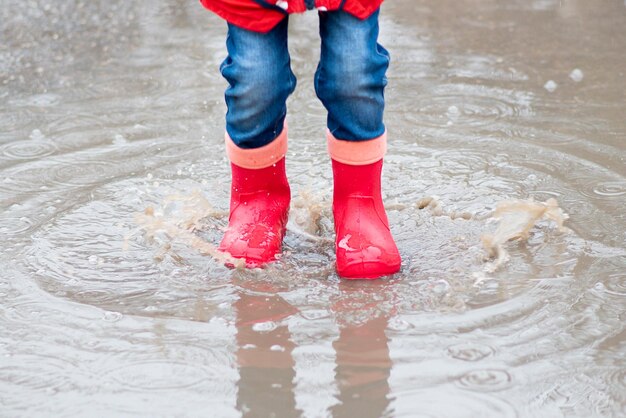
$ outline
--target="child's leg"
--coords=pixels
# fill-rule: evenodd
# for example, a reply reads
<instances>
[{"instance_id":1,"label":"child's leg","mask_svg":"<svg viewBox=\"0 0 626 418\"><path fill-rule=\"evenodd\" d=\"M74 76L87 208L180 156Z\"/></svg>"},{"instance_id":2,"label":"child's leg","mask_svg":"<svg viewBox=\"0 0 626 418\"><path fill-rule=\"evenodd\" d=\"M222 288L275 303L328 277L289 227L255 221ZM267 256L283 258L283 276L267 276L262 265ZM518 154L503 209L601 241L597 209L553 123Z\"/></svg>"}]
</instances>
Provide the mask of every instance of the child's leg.
<instances>
[{"instance_id":1,"label":"child's leg","mask_svg":"<svg viewBox=\"0 0 626 418\"><path fill-rule=\"evenodd\" d=\"M221 243L220 249L246 261L247 266L256 266L275 260L280 251L285 230L290 199L290 191L285 172L284 158L287 147L287 132L284 124L286 113L286 99L294 91L296 80L291 70L287 42L288 19L286 17L279 25L267 34L252 32L230 25L227 41L228 57L221 66L221 72L230 84L225 94L228 111L226 117L226 151L231 162L232 180L229 224Z\"/></svg>"},{"instance_id":2,"label":"child's leg","mask_svg":"<svg viewBox=\"0 0 626 418\"><path fill-rule=\"evenodd\" d=\"M328 111L328 145L333 164L334 184L333 209L336 237L337 270L340 276L348 278L374 278L398 272L401 262L399 253L389 229L388 222L381 196L381 179L382 161L386 148L386 131L383 123L385 75L389 62L389 54L378 42L378 11L366 20L359 20L344 11L320 13L320 33L322 40L321 60L315 78L316 92Z\"/></svg>"},{"instance_id":3,"label":"child's leg","mask_svg":"<svg viewBox=\"0 0 626 418\"><path fill-rule=\"evenodd\" d=\"M379 137L386 131L383 123L384 101L384 89L387 83L385 75L389 64L389 54L377 41L379 31L378 18L378 11L366 20L361 20L343 11L320 13L320 34L322 41L321 57L315 77L315 87L318 96L328 111L327 124L330 131L336 138L349 141L364 141Z\"/></svg>"},{"instance_id":4,"label":"child's leg","mask_svg":"<svg viewBox=\"0 0 626 418\"><path fill-rule=\"evenodd\" d=\"M222 74L229 83L225 96L228 111L226 117L226 130L235 145L244 149L258 148L268 144L278 137L282 131L286 113L286 100L295 89L296 79L290 67L290 60L287 43L288 18L286 18L269 33L263 34L242 29L230 24L226 43L228 52L228 56L220 68Z\"/></svg>"}]
</instances>

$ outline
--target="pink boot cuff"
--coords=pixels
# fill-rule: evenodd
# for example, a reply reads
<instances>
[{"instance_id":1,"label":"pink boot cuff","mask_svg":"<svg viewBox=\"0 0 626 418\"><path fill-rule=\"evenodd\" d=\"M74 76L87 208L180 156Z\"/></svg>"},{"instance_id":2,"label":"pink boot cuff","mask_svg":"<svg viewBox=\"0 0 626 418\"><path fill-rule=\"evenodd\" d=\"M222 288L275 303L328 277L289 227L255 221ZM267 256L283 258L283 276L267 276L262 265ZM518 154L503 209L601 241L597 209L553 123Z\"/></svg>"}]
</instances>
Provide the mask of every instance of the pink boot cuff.
<instances>
[{"instance_id":1,"label":"pink boot cuff","mask_svg":"<svg viewBox=\"0 0 626 418\"><path fill-rule=\"evenodd\" d=\"M225 137L226 153L231 163L239 167L250 169L261 169L271 166L285 157L287 150L287 127L285 123L282 133L274 140L270 143L262 147L253 149L243 149L238 147L226 133Z\"/></svg>"},{"instance_id":2,"label":"pink boot cuff","mask_svg":"<svg viewBox=\"0 0 626 418\"><path fill-rule=\"evenodd\" d=\"M371 164L380 160L384 157L387 147L387 136L386 132L374 139L363 141L348 141L335 138L330 131L327 131L327 141L328 151L332 159L344 164L358 166Z\"/></svg>"}]
</instances>

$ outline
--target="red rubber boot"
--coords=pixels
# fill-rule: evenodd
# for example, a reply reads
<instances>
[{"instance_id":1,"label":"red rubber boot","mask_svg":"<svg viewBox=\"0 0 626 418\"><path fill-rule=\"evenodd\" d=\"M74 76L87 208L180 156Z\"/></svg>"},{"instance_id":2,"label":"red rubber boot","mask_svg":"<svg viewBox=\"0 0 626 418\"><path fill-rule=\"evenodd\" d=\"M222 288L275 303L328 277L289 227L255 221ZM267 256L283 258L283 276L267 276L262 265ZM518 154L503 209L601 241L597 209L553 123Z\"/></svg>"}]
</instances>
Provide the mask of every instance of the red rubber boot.
<instances>
[{"instance_id":1,"label":"red rubber boot","mask_svg":"<svg viewBox=\"0 0 626 418\"><path fill-rule=\"evenodd\" d=\"M290 199L290 190L285 171L286 128L276 140L262 148L246 150L238 148L227 137L227 152L231 161L232 179L229 224L219 247L220 251L226 252L236 258L244 259L248 268L259 267L269 262L276 261L281 250L287 222Z\"/></svg>"},{"instance_id":2,"label":"red rubber boot","mask_svg":"<svg viewBox=\"0 0 626 418\"><path fill-rule=\"evenodd\" d=\"M370 141L360 142L352 142L336 140L329 133L329 149L331 153L334 179L333 211L336 236L336 266L339 276L348 279L374 279L400 271L401 258L389 228L388 220L381 197L381 175L386 138L384 136Z\"/></svg>"}]
</instances>

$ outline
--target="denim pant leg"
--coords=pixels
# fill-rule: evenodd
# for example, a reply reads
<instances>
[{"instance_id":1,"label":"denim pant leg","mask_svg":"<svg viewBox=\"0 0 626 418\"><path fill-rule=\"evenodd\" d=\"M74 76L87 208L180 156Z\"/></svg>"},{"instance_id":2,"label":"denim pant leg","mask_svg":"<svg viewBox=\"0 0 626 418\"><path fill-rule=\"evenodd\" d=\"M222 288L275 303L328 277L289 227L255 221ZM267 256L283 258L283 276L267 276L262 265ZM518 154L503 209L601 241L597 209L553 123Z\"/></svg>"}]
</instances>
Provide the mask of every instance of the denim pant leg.
<instances>
[{"instance_id":1,"label":"denim pant leg","mask_svg":"<svg viewBox=\"0 0 626 418\"><path fill-rule=\"evenodd\" d=\"M296 79L291 69L287 41L288 17L268 33L263 34L246 30L230 24L228 26L227 46L228 56L219 69L229 85L224 94L228 110L226 116L226 129L233 142L241 148L248 149L261 147L273 141L282 131L286 113L286 100L295 89Z\"/></svg>"},{"instance_id":2,"label":"denim pant leg","mask_svg":"<svg viewBox=\"0 0 626 418\"><path fill-rule=\"evenodd\" d=\"M367 19L361 20L343 11L320 12L320 34L322 42L321 57L315 77L315 87L317 95L328 111L327 125L332 134L338 139L356 141L374 139L386 131L383 123L384 103L384 89L387 83L386 74L390 59L388 51L377 42L379 31L379 10Z\"/></svg>"}]
</instances>

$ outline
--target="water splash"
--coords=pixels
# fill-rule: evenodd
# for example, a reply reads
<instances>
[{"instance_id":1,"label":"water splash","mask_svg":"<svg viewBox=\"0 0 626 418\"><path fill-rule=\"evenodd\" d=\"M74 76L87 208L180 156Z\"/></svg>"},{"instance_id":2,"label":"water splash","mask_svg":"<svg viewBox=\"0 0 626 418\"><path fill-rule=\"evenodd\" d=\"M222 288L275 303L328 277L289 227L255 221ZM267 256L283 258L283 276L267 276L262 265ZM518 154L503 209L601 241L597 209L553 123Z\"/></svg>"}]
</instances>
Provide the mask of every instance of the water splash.
<instances>
[{"instance_id":1,"label":"water splash","mask_svg":"<svg viewBox=\"0 0 626 418\"><path fill-rule=\"evenodd\" d=\"M150 206L142 213L137 214L135 218L138 227L127 236L124 244L126 248L131 237L141 234L150 241L160 244L154 258L161 261L167 254L183 263L183 258L175 253L174 248L177 244L186 246L221 263L241 268L245 267L244 263L219 250L198 233L217 228L214 224L206 221L226 217L226 213L215 210L210 203L198 189L187 195L175 194L165 197L162 205L156 208ZM509 261L509 254L505 247L506 242L516 240L525 241L529 239L531 229L544 220L554 221L559 232L570 231L563 224L569 217L559 206L556 200L551 198L544 203L531 200L505 200L498 203L494 212L487 215L472 214L466 211L448 210L437 196L427 196L418 200L414 207L420 210L428 209L433 217L448 217L453 220L460 219L478 223L483 231L493 220L498 224L494 233L485 233L480 236L486 263L482 271L489 273L495 272ZM310 241L317 243L333 243L332 230L327 224L332 224L330 205L323 198L305 190L292 202L289 226L290 231Z\"/></svg>"},{"instance_id":2,"label":"water splash","mask_svg":"<svg viewBox=\"0 0 626 418\"><path fill-rule=\"evenodd\" d=\"M200 191L196 190L189 195L171 195L166 197L162 206L157 208L149 207L142 213L138 213L135 218L138 228L133 231L126 237L124 245L127 249L129 240L134 236L142 234L150 241L160 244L160 248L155 256L156 260L162 260L167 253L176 258L181 259L173 251L173 243L180 243L196 250L201 254L209 256L221 263L240 269L245 267L244 260L235 258L227 253L219 251L217 247L196 234L195 232L201 230L204 219L224 216L223 212L215 211L209 201L204 197Z\"/></svg>"},{"instance_id":3,"label":"water splash","mask_svg":"<svg viewBox=\"0 0 626 418\"><path fill-rule=\"evenodd\" d=\"M508 253L504 247L505 243L512 240L528 240L531 229L539 222L543 220L550 220L556 223L559 231L564 232L569 231L563 224L569 217L558 205L556 199L550 198L545 203L537 202L533 200L509 200L500 202L492 216L499 224L494 234L484 234L481 238L487 257L494 260L486 265L486 272L494 272L509 260Z\"/></svg>"},{"instance_id":4,"label":"water splash","mask_svg":"<svg viewBox=\"0 0 626 418\"><path fill-rule=\"evenodd\" d=\"M308 190L300 190L298 196L292 200L289 219L289 230L311 241L318 242L332 242L332 239L322 236L324 229L322 223L324 218L330 218L330 209L331 205L321 197Z\"/></svg>"}]
</instances>

